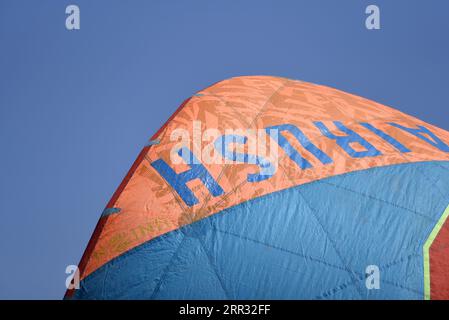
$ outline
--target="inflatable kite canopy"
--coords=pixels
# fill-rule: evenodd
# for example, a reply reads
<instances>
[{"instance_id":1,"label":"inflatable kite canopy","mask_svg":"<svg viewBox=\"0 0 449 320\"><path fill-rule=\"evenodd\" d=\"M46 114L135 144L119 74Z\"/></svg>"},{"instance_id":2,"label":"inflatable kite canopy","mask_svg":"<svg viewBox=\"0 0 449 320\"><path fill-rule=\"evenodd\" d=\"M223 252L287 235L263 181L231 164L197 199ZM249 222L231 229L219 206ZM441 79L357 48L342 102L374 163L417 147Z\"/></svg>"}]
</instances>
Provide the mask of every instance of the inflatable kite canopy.
<instances>
[{"instance_id":1,"label":"inflatable kite canopy","mask_svg":"<svg viewBox=\"0 0 449 320\"><path fill-rule=\"evenodd\" d=\"M327 87L289 79L265 76L247 76L221 81L189 97L143 149L104 211L80 263L80 288L67 290L67 299L449 299L449 133L415 118L375 102Z\"/></svg>"}]
</instances>

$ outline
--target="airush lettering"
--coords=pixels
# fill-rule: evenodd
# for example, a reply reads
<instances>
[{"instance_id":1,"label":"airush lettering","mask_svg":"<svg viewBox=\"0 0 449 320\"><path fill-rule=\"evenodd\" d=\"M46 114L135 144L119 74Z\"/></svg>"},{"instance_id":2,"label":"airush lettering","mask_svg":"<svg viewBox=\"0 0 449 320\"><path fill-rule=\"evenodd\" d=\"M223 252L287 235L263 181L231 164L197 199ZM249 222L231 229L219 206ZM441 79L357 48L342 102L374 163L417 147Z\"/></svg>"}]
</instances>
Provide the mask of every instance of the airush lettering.
<instances>
[{"instance_id":1,"label":"airush lettering","mask_svg":"<svg viewBox=\"0 0 449 320\"><path fill-rule=\"evenodd\" d=\"M283 134L283 132L290 132L302 146L321 162L323 164L328 164L333 162L331 158L313 144L300 129L293 125L289 124L284 124L282 125L274 126L266 128L267 133L273 138L275 133L278 137L278 143L279 145L289 157L292 160L302 169L312 168L312 166L309 161L308 161L300 155L298 151L294 148Z\"/></svg>"},{"instance_id":2,"label":"airush lettering","mask_svg":"<svg viewBox=\"0 0 449 320\"><path fill-rule=\"evenodd\" d=\"M198 200L187 185L187 182L198 179L204 184L211 194L215 197L219 196L223 194L223 190L214 179L206 168L202 164L198 164L198 161L190 150L184 147L179 150L179 155L183 158L186 163L190 163L190 169L178 174L162 159L158 159L151 164L176 191L188 206L192 206L198 203Z\"/></svg>"},{"instance_id":3,"label":"airush lettering","mask_svg":"<svg viewBox=\"0 0 449 320\"><path fill-rule=\"evenodd\" d=\"M315 126L317 126L323 135L331 139L335 140L338 145L350 156L354 158L374 157L381 155L381 152L355 132L346 127L339 121L334 121L335 126L341 131L347 134L342 136L331 133L329 129L321 122L314 122ZM363 147L366 151L356 151L352 146L353 144L357 144Z\"/></svg>"},{"instance_id":4,"label":"airush lettering","mask_svg":"<svg viewBox=\"0 0 449 320\"><path fill-rule=\"evenodd\" d=\"M258 172L247 174L247 182L254 183L270 179L276 172L278 167L278 148L282 149L286 155L302 170L312 169L313 165L291 143L286 136L287 131L308 153L308 158L314 157L323 165L333 164L333 159L313 143L300 128L291 124L282 124L257 130L225 130L225 134L221 134L218 129L208 129L201 133L201 121L194 121L193 128L193 141L191 141L189 131L182 129L175 129L170 136L171 140L179 142L171 149L170 158L173 164L185 163L191 168L178 174L164 159L159 159L151 163L152 167L157 171L178 194L188 207L192 207L199 202L186 183L195 180L200 180L214 198L226 193L203 164L252 164L258 167ZM348 156L355 159L381 156L382 152L359 134L338 121L333 122L336 129L333 133L322 121L314 121L314 125L321 133L323 138L329 139ZM449 152L449 146L427 128L423 126L410 128L390 121L389 126L407 133L412 137L420 139L431 146L443 152ZM401 142L397 140L387 133L366 122L361 122L360 125L379 137L400 153L407 153L412 151ZM196 158L197 154L201 155L201 159ZM203 142L207 142L203 149Z\"/></svg>"},{"instance_id":5,"label":"airush lettering","mask_svg":"<svg viewBox=\"0 0 449 320\"><path fill-rule=\"evenodd\" d=\"M447 145L433 133L430 130L423 126L418 126L418 128L408 128L398 124L394 123L389 123L390 125L398 128L405 131L426 142L435 147L441 151L445 152L449 152L449 146Z\"/></svg>"},{"instance_id":6,"label":"airush lettering","mask_svg":"<svg viewBox=\"0 0 449 320\"><path fill-rule=\"evenodd\" d=\"M214 145L216 150L218 150L225 159L232 160L233 162L255 164L260 167L260 172L255 174L248 174L247 178L248 182L257 182L265 180L271 177L276 172L277 168L274 164L267 159L260 155L248 154L240 152L236 152L236 149L232 150L230 145L234 143L236 144L245 145L248 139L246 136L238 135L223 135L216 140Z\"/></svg>"}]
</instances>

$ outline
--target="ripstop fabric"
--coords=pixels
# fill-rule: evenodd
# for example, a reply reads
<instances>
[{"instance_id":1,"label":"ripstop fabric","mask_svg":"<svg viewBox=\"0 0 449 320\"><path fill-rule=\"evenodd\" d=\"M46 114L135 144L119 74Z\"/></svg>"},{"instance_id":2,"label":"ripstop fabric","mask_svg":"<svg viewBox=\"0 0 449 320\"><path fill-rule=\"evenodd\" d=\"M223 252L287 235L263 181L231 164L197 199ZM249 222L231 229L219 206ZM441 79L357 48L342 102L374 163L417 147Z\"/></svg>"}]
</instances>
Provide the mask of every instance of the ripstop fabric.
<instances>
[{"instance_id":1,"label":"ripstop fabric","mask_svg":"<svg viewBox=\"0 0 449 320\"><path fill-rule=\"evenodd\" d=\"M449 299L449 208L449 133L415 118L375 102L327 87L289 79L265 76L234 77L217 83L188 98L143 149L104 211L79 265L81 278L80 289L67 291L66 299ZM264 142L275 155L251 149L251 141ZM212 152L214 162L206 157Z\"/></svg>"}]
</instances>

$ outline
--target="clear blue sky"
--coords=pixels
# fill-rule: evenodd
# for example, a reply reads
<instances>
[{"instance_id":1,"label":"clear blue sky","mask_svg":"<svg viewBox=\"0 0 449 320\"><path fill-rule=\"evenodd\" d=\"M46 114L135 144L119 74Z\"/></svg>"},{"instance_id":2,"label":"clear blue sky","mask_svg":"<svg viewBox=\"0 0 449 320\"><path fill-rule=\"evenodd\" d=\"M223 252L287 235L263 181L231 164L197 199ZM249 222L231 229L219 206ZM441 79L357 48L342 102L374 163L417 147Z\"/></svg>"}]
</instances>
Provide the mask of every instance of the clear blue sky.
<instances>
[{"instance_id":1,"label":"clear blue sky","mask_svg":"<svg viewBox=\"0 0 449 320\"><path fill-rule=\"evenodd\" d=\"M69 264L77 264L104 207L148 138L158 129L185 98L216 81L239 75L278 75L327 85L366 97L391 106L445 129L449 129L449 0L385 1L344 0L274 1L180 1L113 1L109 0L35 1L0 0L0 195L1 211L0 234L0 298L62 298L65 288L65 267ZM71 3L79 5L81 12L81 30L68 32L65 27L65 7ZM381 31L368 31L365 27L365 6L376 3L381 9Z\"/></svg>"}]
</instances>

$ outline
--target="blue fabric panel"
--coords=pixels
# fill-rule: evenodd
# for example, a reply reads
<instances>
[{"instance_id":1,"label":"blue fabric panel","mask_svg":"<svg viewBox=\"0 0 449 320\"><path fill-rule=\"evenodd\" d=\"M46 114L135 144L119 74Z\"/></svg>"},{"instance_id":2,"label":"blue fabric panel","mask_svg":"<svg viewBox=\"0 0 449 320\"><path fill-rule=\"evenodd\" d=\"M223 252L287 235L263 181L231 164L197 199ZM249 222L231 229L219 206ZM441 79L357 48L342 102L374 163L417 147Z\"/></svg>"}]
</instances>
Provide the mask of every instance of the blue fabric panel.
<instances>
[{"instance_id":1,"label":"blue fabric panel","mask_svg":"<svg viewBox=\"0 0 449 320\"><path fill-rule=\"evenodd\" d=\"M333 177L263 196L233 207L144 243L104 265L81 282L81 289L76 291L74 298L85 299L423 299L423 245L449 201L449 162L423 162L374 168ZM365 270L368 265L377 265L380 269L380 289L367 290Z\"/></svg>"},{"instance_id":2,"label":"blue fabric panel","mask_svg":"<svg viewBox=\"0 0 449 320\"><path fill-rule=\"evenodd\" d=\"M109 262L81 282L81 287L76 293L75 298L90 299L149 299L154 291L156 291L160 280L168 266L170 266L173 257L182 242L183 236L181 232L173 232L157 238L143 245L129 251L117 258Z\"/></svg>"},{"instance_id":3,"label":"blue fabric panel","mask_svg":"<svg viewBox=\"0 0 449 320\"><path fill-rule=\"evenodd\" d=\"M226 294L221 286L220 279L214 267L210 262L208 254L198 239L188 236L184 236L184 239L180 246L176 255L168 266L165 274L159 281L158 291L154 291L151 298L158 299L182 299L187 296L192 299L226 299Z\"/></svg>"}]
</instances>

